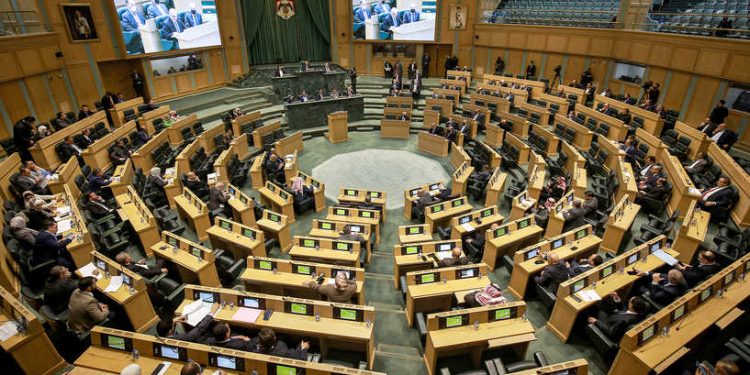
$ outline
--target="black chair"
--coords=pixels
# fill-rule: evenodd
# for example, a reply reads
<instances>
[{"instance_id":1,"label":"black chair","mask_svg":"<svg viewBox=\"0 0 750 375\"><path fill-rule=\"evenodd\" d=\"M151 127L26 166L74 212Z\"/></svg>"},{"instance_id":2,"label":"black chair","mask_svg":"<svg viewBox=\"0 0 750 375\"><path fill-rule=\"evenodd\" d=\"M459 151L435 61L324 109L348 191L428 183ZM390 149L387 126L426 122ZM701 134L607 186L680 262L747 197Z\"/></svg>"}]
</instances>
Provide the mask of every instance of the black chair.
<instances>
[{"instance_id":1,"label":"black chair","mask_svg":"<svg viewBox=\"0 0 750 375\"><path fill-rule=\"evenodd\" d=\"M538 295L542 303L546 308L548 312L552 310L556 302L556 295L550 291L546 288L542 286L537 283L534 283Z\"/></svg>"},{"instance_id":2,"label":"black chair","mask_svg":"<svg viewBox=\"0 0 750 375\"><path fill-rule=\"evenodd\" d=\"M156 282L156 287L164 296L164 308L170 311L174 311L181 304L184 299L184 290L185 284L182 284L168 277L164 277Z\"/></svg>"},{"instance_id":3,"label":"black chair","mask_svg":"<svg viewBox=\"0 0 750 375\"><path fill-rule=\"evenodd\" d=\"M676 221L681 211L677 209L673 213L667 220L662 219L654 215L648 215L649 221L647 224L643 224L640 228L641 233L640 238L634 239L635 244L640 245L651 239L663 234L668 235L672 230Z\"/></svg>"},{"instance_id":4,"label":"black chair","mask_svg":"<svg viewBox=\"0 0 750 375\"><path fill-rule=\"evenodd\" d=\"M587 337L593 344L594 349L602 356L605 362L612 362L619 350L619 343L613 341L593 323L586 326L585 331Z\"/></svg>"},{"instance_id":5,"label":"black chair","mask_svg":"<svg viewBox=\"0 0 750 375\"><path fill-rule=\"evenodd\" d=\"M56 314L51 307L47 305L42 305L39 310L39 312L53 327L55 331L66 328L66 323L69 316L69 311L70 310L66 309Z\"/></svg>"},{"instance_id":6,"label":"black chair","mask_svg":"<svg viewBox=\"0 0 750 375\"><path fill-rule=\"evenodd\" d=\"M651 214L660 215L666 210L667 204L670 200L672 195L672 185L670 182L666 182L665 186L667 190L667 192L664 198L660 200L651 198L647 196L641 196L637 197L637 201L642 207L644 212Z\"/></svg>"},{"instance_id":7,"label":"black chair","mask_svg":"<svg viewBox=\"0 0 750 375\"><path fill-rule=\"evenodd\" d=\"M485 366L490 374L496 374L501 375L531 370L536 368L548 366L549 362L543 352L534 352L531 360L525 360L505 365L500 358L496 358L485 361Z\"/></svg>"},{"instance_id":8,"label":"black chair","mask_svg":"<svg viewBox=\"0 0 750 375\"><path fill-rule=\"evenodd\" d=\"M241 259L235 260L226 253L215 257L215 262L218 274L221 282L224 287L231 287L246 267L246 259Z\"/></svg>"},{"instance_id":9,"label":"black chair","mask_svg":"<svg viewBox=\"0 0 750 375\"><path fill-rule=\"evenodd\" d=\"M719 263L727 264L735 261L747 253L750 248L750 229L746 229L741 231L729 228L727 225L722 223L720 226L719 233L714 237L713 241L717 246L715 253L721 258Z\"/></svg>"}]
</instances>

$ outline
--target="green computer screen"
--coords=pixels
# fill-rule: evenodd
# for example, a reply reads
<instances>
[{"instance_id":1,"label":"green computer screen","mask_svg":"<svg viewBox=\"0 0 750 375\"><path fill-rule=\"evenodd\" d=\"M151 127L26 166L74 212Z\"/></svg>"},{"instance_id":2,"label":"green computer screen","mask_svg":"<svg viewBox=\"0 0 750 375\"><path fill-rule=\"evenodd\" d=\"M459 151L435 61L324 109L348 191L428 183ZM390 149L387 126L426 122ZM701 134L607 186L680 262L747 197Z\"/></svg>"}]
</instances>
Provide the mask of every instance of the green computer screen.
<instances>
[{"instance_id":1,"label":"green computer screen","mask_svg":"<svg viewBox=\"0 0 750 375\"><path fill-rule=\"evenodd\" d=\"M463 204L463 200L456 200L452 202L452 207L456 207L461 205Z\"/></svg>"},{"instance_id":2,"label":"green computer screen","mask_svg":"<svg viewBox=\"0 0 750 375\"><path fill-rule=\"evenodd\" d=\"M507 319L511 317L511 310L507 308L502 308L504 309L499 309L495 310L495 319L498 320L502 320Z\"/></svg>"},{"instance_id":3,"label":"green computer screen","mask_svg":"<svg viewBox=\"0 0 750 375\"><path fill-rule=\"evenodd\" d=\"M405 254L410 255L417 254L418 252L418 247L414 246L410 246L405 248Z\"/></svg>"},{"instance_id":4,"label":"green computer screen","mask_svg":"<svg viewBox=\"0 0 750 375\"><path fill-rule=\"evenodd\" d=\"M578 231L576 234L576 238L577 240L582 238L586 236L587 235L587 231L585 229Z\"/></svg>"},{"instance_id":5,"label":"green computer screen","mask_svg":"<svg viewBox=\"0 0 750 375\"><path fill-rule=\"evenodd\" d=\"M296 303L291 303L291 313L298 314L306 315L307 313L307 306L306 304Z\"/></svg>"},{"instance_id":6,"label":"green computer screen","mask_svg":"<svg viewBox=\"0 0 750 375\"><path fill-rule=\"evenodd\" d=\"M270 270L274 267L273 266L272 262L268 261L260 261L259 264L259 268L265 270Z\"/></svg>"},{"instance_id":7,"label":"green computer screen","mask_svg":"<svg viewBox=\"0 0 750 375\"><path fill-rule=\"evenodd\" d=\"M461 326L463 321L462 317L460 316L455 316L453 317L448 317L447 316L445 326L446 324L446 328L456 327L457 326Z\"/></svg>"},{"instance_id":8,"label":"green computer screen","mask_svg":"<svg viewBox=\"0 0 750 375\"><path fill-rule=\"evenodd\" d=\"M125 338L114 336L107 336L107 346L110 348L116 349L125 350Z\"/></svg>"},{"instance_id":9,"label":"green computer screen","mask_svg":"<svg viewBox=\"0 0 750 375\"><path fill-rule=\"evenodd\" d=\"M346 190L345 194L349 196L356 196L357 194L357 192L353 190Z\"/></svg>"},{"instance_id":10,"label":"green computer screen","mask_svg":"<svg viewBox=\"0 0 750 375\"><path fill-rule=\"evenodd\" d=\"M518 228L521 229L522 229L528 226L529 225L529 221L527 220L523 220L518 223Z\"/></svg>"},{"instance_id":11,"label":"green computer screen","mask_svg":"<svg viewBox=\"0 0 750 375\"><path fill-rule=\"evenodd\" d=\"M308 239L304 239L303 242L303 246L306 247L315 247L316 245L314 240Z\"/></svg>"},{"instance_id":12,"label":"green computer screen","mask_svg":"<svg viewBox=\"0 0 750 375\"><path fill-rule=\"evenodd\" d=\"M270 214L269 217L270 220L275 222L279 222L280 221L280 217L278 215L274 214Z\"/></svg>"},{"instance_id":13,"label":"green computer screen","mask_svg":"<svg viewBox=\"0 0 750 375\"><path fill-rule=\"evenodd\" d=\"M226 221L222 220L220 220L220 224L221 228L232 231L232 224Z\"/></svg>"},{"instance_id":14,"label":"green computer screen","mask_svg":"<svg viewBox=\"0 0 750 375\"><path fill-rule=\"evenodd\" d=\"M276 374L274 375L296 375L297 373L297 369L293 367L278 365L276 367Z\"/></svg>"},{"instance_id":15,"label":"green computer screen","mask_svg":"<svg viewBox=\"0 0 750 375\"><path fill-rule=\"evenodd\" d=\"M335 209L335 214L338 215L347 215L347 211L343 209L337 209L336 211Z\"/></svg>"},{"instance_id":16,"label":"green computer screen","mask_svg":"<svg viewBox=\"0 0 750 375\"><path fill-rule=\"evenodd\" d=\"M309 266L299 265L298 264L297 269L298 273L308 275L311 273L311 270Z\"/></svg>"},{"instance_id":17,"label":"green computer screen","mask_svg":"<svg viewBox=\"0 0 750 375\"><path fill-rule=\"evenodd\" d=\"M171 237L167 237L167 242L172 246L178 246L178 242L176 238Z\"/></svg>"},{"instance_id":18,"label":"green computer screen","mask_svg":"<svg viewBox=\"0 0 750 375\"><path fill-rule=\"evenodd\" d=\"M573 288L573 292L577 292L585 287L586 282L585 279L584 279L574 283Z\"/></svg>"},{"instance_id":19,"label":"green computer screen","mask_svg":"<svg viewBox=\"0 0 750 375\"><path fill-rule=\"evenodd\" d=\"M380 197L380 193L378 192L370 192L369 195L373 198L378 198Z\"/></svg>"},{"instance_id":20,"label":"green computer screen","mask_svg":"<svg viewBox=\"0 0 750 375\"><path fill-rule=\"evenodd\" d=\"M602 271L602 278L606 277L612 274L614 267L615 266L611 266L604 268Z\"/></svg>"},{"instance_id":21,"label":"green computer screen","mask_svg":"<svg viewBox=\"0 0 750 375\"><path fill-rule=\"evenodd\" d=\"M362 217L366 218L370 218L372 217L372 213L368 211L362 211L361 214Z\"/></svg>"},{"instance_id":22,"label":"green computer screen","mask_svg":"<svg viewBox=\"0 0 750 375\"><path fill-rule=\"evenodd\" d=\"M349 250L349 247L347 243L336 243L336 249L339 250Z\"/></svg>"},{"instance_id":23,"label":"green computer screen","mask_svg":"<svg viewBox=\"0 0 750 375\"><path fill-rule=\"evenodd\" d=\"M356 310L346 309L340 309L340 318L345 320L349 320L356 321L357 317L357 313Z\"/></svg>"},{"instance_id":24,"label":"green computer screen","mask_svg":"<svg viewBox=\"0 0 750 375\"><path fill-rule=\"evenodd\" d=\"M504 236L507 232L507 227L502 227L495 230L495 237L497 237Z\"/></svg>"},{"instance_id":25,"label":"green computer screen","mask_svg":"<svg viewBox=\"0 0 750 375\"><path fill-rule=\"evenodd\" d=\"M250 229L244 228L242 231L243 236L253 239L255 238L255 233L254 231Z\"/></svg>"},{"instance_id":26,"label":"green computer screen","mask_svg":"<svg viewBox=\"0 0 750 375\"><path fill-rule=\"evenodd\" d=\"M195 256L198 257L202 257L203 255L202 251L199 248L191 246L190 249L190 253Z\"/></svg>"},{"instance_id":27,"label":"green computer screen","mask_svg":"<svg viewBox=\"0 0 750 375\"><path fill-rule=\"evenodd\" d=\"M420 232L420 227L410 227L409 230L409 234L419 234Z\"/></svg>"},{"instance_id":28,"label":"green computer screen","mask_svg":"<svg viewBox=\"0 0 750 375\"><path fill-rule=\"evenodd\" d=\"M430 283L435 282L435 275L434 273L430 273L428 274L424 274L420 276L420 279L422 283Z\"/></svg>"},{"instance_id":29,"label":"green computer screen","mask_svg":"<svg viewBox=\"0 0 750 375\"><path fill-rule=\"evenodd\" d=\"M443 208L442 205L440 205L432 207L432 212L435 213L442 211Z\"/></svg>"},{"instance_id":30,"label":"green computer screen","mask_svg":"<svg viewBox=\"0 0 750 375\"><path fill-rule=\"evenodd\" d=\"M493 209L488 209L481 212L481 217L487 217L492 215L493 213Z\"/></svg>"},{"instance_id":31,"label":"green computer screen","mask_svg":"<svg viewBox=\"0 0 750 375\"><path fill-rule=\"evenodd\" d=\"M321 229L327 230L331 230L333 227L331 223L321 223Z\"/></svg>"}]
</instances>

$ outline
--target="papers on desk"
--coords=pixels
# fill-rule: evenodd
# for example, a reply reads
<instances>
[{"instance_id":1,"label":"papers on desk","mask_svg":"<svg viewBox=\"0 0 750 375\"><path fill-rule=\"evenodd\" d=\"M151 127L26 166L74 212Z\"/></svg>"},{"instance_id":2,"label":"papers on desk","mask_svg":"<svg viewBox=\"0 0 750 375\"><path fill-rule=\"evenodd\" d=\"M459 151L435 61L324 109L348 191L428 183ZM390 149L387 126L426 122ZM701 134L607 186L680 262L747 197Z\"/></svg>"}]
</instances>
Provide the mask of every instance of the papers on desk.
<instances>
[{"instance_id":1,"label":"papers on desk","mask_svg":"<svg viewBox=\"0 0 750 375\"><path fill-rule=\"evenodd\" d=\"M105 288L105 292L116 292L120 288L123 283L123 277L121 276L111 276L109 285Z\"/></svg>"},{"instance_id":2,"label":"papers on desk","mask_svg":"<svg viewBox=\"0 0 750 375\"><path fill-rule=\"evenodd\" d=\"M693 187L689 187L689 193L692 195L698 195L698 196L702 195L701 191L698 189Z\"/></svg>"},{"instance_id":3,"label":"papers on desk","mask_svg":"<svg viewBox=\"0 0 750 375\"><path fill-rule=\"evenodd\" d=\"M59 175L56 173L53 174L48 176L48 181L53 182L57 182L59 178Z\"/></svg>"},{"instance_id":4,"label":"papers on desk","mask_svg":"<svg viewBox=\"0 0 750 375\"><path fill-rule=\"evenodd\" d=\"M470 222L466 223L461 224L461 227L468 232L474 231L475 228L472 226Z\"/></svg>"},{"instance_id":5,"label":"papers on desk","mask_svg":"<svg viewBox=\"0 0 750 375\"><path fill-rule=\"evenodd\" d=\"M663 250L660 249L653 252L652 255L656 256L659 259L671 266L673 266L679 263L679 261L675 258L663 251Z\"/></svg>"},{"instance_id":6,"label":"papers on desk","mask_svg":"<svg viewBox=\"0 0 750 375\"><path fill-rule=\"evenodd\" d=\"M452 257L452 251L441 251L433 253L437 256L439 260L447 259Z\"/></svg>"},{"instance_id":7,"label":"papers on desk","mask_svg":"<svg viewBox=\"0 0 750 375\"><path fill-rule=\"evenodd\" d=\"M287 154L285 157L286 161L292 161L294 158L294 154Z\"/></svg>"},{"instance_id":8,"label":"papers on desk","mask_svg":"<svg viewBox=\"0 0 750 375\"><path fill-rule=\"evenodd\" d=\"M597 294L595 290L583 290L576 293L576 296L580 298L581 300L589 302L602 300L601 299L601 297Z\"/></svg>"},{"instance_id":9,"label":"papers on desk","mask_svg":"<svg viewBox=\"0 0 750 375\"><path fill-rule=\"evenodd\" d=\"M164 175L175 175L175 168L173 167L171 167L166 169Z\"/></svg>"},{"instance_id":10,"label":"papers on desk","mask_svg":"<svg viewBox=\"0 0 750 375\"><path fill-rule=\"evenodd\" d=\"M153 372L152 375L161 375L166 374L166 373L168 369L171 365L172 363L168 361L164 361L160 363L162 365L159 371L157 372Z\"/></svg>"},{"instance_id":11,"label":"papers on desk","mask_svg":"<svg viewBox=\"0 0 750 375\"><path fill-rule=\"evenodd\" d=\"M119 176L114 176L111 178L112 182L116 183L120 183L121 181L121 177Z\"/></svg>"},{"instance_id":12,"label":"papers on desk","mask_svg":"<svg viewBox=\"0 0 750 375\"><path fill-rule=\"evenodd\" d=\"M232 318L233 321L240 321L249 323L254 324L259 316L263 311L261 310L243 307L239 307L237 311Z\"/></svg>"},{"instance_id":13,"label":"papers on desk","mask_svg":"<svg viewBox=\"0 0 750 375\"><path fill-rule=\"evenodd\" d=\"M520 202L523 206L528 206L532 204L532 201L527 199L521 199Z\"/></svg>"},{"instance_id":14,"label":"papers on desk","mask_svg":"<svg viewBox=\"0 0 750 375\"><path fill-rule=\"evenodd\" d=\"M91 262L78 269L78 271L83 277L87 277L90 276L95 277L97 280L102 278L101 272L98 272L95 276L93 272L99 270L94 266L95 265Z\"/></svg>"},{"instance_id":15,"label":"papers on desk","mask_svg":"<svg viewBox=\"0 0 750 375\"><path fill-rule=\"evenodd\" d=\"M57 216L62 217L63 217L69 214L71 210L69 206L63 206L56 209Z\"/></svg>"},{"instance_id":16,"label":"papers on desk","mask_svg":"<svg viewBox=\"0 0 750 375\"><path fill-rule=\"evenodd\" d=\"M197 300L185 306L182 314L187 317L187 323L192 326L196 326L207 315L211 313L212 304L201 300Z\"/></svg>"},{"instance_id":17,"label":"papers on desk","mask_svg":"<svg viewBox=\"0 0 750 375\"><path fill-rule=\"evenodd\" d=\"M66 219L58 222L58 227L57 234L61 234L71 229L72 227L72 222L70 219Z\"/></svg>"},{"instance_id":18,"label":"papers on desk","mask_svg":"<svg viewBox=\"0 0 750 375\"><path fill-rule=\"evenodd\" d=\"M326 283L330 285L335 285L335 278L328 278Z\"/></svg>"},{"instance_id":19,"label":"papers on desk","mask_svg":"<svg viewBox=\"0 0 750 375\"><path fill-rule=\"evenodd\" d=\"M17 333L18 333L16 321L11 321L1 325L0 326L0 341L4 342L13 336Z\"/></svg>"},{"instance_id":20,"label":"papers on desk","mask_svg":"<svg viewBox=\"0 0 750 375\"><path fill-rule=\"evenodd\" d=\"M207 174L206 179L207 177L207 183L212 184L210 183L214 183L217 181L219 174L217 173L209 173L211 174Z\"/></svg>"}]
</instances>

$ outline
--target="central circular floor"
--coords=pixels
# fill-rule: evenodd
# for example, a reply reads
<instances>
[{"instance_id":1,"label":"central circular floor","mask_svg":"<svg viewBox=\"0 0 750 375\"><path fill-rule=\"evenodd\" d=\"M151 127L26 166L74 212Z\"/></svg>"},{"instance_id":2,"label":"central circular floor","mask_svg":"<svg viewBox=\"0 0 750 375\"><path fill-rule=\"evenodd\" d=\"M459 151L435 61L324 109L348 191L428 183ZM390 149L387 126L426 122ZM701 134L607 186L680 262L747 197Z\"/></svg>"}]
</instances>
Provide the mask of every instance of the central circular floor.
<instances>
[{"instance_id":1,"label":"central circular floor","mask_svg":"<svg viewBox=\"0 0 750 375\"><path fill-rule=\"evenodd\" d=\"M370 149L335 155L312 169L312 176L325 183L326 197L333 201L338 201L338 193L341 187L384 191L387 195L386 209L390 210L402 208L404 204L403 192L408 189L425 184L444 181L450 181L450 177L438 161L408 151L396 150Z\"/></svg>"}]
</instances>

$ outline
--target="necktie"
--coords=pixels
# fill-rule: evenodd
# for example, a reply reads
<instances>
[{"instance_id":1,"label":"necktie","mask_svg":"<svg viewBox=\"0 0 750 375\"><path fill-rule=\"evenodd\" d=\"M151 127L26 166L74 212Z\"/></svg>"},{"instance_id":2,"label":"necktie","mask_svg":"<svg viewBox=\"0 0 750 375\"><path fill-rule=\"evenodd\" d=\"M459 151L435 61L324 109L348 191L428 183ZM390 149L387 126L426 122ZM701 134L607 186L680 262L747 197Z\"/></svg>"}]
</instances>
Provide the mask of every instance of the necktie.
<instances>
[{"instance_id":1,"label":"necktie","mask_svg":"<svg viewBox=\"0 0 750 375\"><path fill-rule=\"evenodd\" d=\"M140 26L142 25L141 21L136 12L132 12L132 15L136 22L138 26Z\"/></svg>"},{"instance_id":2,"label":"necktie","mask_svg":"<svg viewBox=\"0 0 750 375\"><path fill-rule=\"evenodd\" d=\"M712 188L703 193L701 199L704 199L712 193L718 189L718 187L713 187L715 188Z\"/></svg>"},{"instance_id":3,"label":"necktie","mask_svg":"<svg viewBox=\"0 0 750 375\"><path fill-rule=\"evenodd\" d=\"M195 14L192 14L193 22L193 26L197 25L197 21L196 16Z\"/></svg>"},{"instance_id":4,"label":"necktie","mask_svg":"<svg viewBox=\"0 0 750 375\"><path fill-rule=\"evenodd\" d=\"M181 32L181 30L178 22L176 21L178 20L173 20L173 22L175 26L175 28L177 32Z\"/></svg>"}]
</instances>

